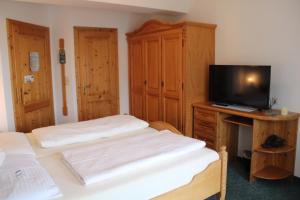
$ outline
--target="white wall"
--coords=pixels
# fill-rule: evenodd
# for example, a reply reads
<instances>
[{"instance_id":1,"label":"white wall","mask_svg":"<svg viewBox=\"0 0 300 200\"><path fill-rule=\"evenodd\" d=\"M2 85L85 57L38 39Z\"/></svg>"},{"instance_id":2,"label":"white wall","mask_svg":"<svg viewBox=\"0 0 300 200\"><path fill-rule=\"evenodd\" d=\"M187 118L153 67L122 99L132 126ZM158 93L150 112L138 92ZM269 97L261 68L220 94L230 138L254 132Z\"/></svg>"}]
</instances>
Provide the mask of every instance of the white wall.
<instances>
[{"instance_id":1,"label":"white wall","mask_svg":"<svg viewBox=\"0 0 300 200\"><path fill-rule=\"evenodd\" d=\"M191 0L183 0L185 1L179 0L88 0L90 1L84 0L15 0L22 2L31 2L48 4L57 5L66 5L77 6L97 8L104 8L112 10L121 10L130 12L141 13L170 13L174 14L185 13L189 10Z\"/></svg>"},{"instance_id":2,"label":"white wall","mask_svg":"<svg viewBox=\"0 0 300 200\"><path fill-rule=\"evenodd\" d=\"M185 18L196 21L214 23L218 25L216 36L216 64L263 64L272 66L271 96L275 96L279 98L278 108L284 106L293 111L300 112L300 91L299 93L300 70L300 0L228 0L224 1L220 0L195 0L188 15ZM295 174L300 177L300 137L298 137L298 144ZM248 130L241 129L243 139L247 141Z\"/></svg>"},{"instance_id":3,"label":"white wall","mask_svg":"<svg viewBox=\"0 0 300 200\"><path fill-rule=\"evenodd\" d=\"M7 43L6 18L10 18L31 23L50 27L50 39L54 98L55 118L57 124L69 122L77 121L77 110L76 91L75 72L74 41L73 26L104 27L118 29L119 72L120 84L120 109L121 113L129 113L128 73L127 44L125 33L133 30L146 20L150 16L133 14L122 12L111 12L103 10L90 8L80 8L48 6L44 6L35 4L8 2L0 1L0 92L0 131L15 130L11 89L10 73L8 52ZM58 63L58 42L59 38L64 38L67 60L66 68L67 80L67 98L69 111L69 115L65 118L62 114L62 102L61 83L60 66Z\"/></svg>"}]
</instances>

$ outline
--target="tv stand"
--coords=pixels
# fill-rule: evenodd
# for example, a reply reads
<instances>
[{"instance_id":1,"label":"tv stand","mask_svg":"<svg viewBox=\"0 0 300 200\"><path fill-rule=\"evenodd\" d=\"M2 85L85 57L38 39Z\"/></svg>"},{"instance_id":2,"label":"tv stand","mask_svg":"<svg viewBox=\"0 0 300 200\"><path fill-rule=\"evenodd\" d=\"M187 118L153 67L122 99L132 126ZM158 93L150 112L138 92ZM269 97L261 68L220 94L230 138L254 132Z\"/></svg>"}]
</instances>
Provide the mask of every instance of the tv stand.
<instances>
[{"instance_id":1,"label":"tv stand","mask_svg":"<svg viewBox=\"0 0 300 200\"><path fill-rule=\"evenodd\" d=\"M250 175L249 180L253 181L258 178L272 180L282 179L293 175L295 162L296 144L297 138L299 114L290 112L285 116L281 115L279 110L275 110L264 112L255 111L251 112L245 112L224 107L216 106L210 103L195 103L193 106L193 137L205 141L207 147L219 151L221 146L227 146L230 159L234 159L237 155L239 126L246 126L252 128L252 151ZM271 134L275 134L284 139L286 142L284 146L279 148L264 148L261 146Z\"/></svg>"},{"instance_id":2,"label":"tv stand","mask_svg":"<svg viewBox=\"0 0 300 200\"><path fill-rule=\"evenodd\" d=\"M214 106L227 107L228 105L229 104L215 102L213 105Z\"/></svg>"},{"instance_id":3,"label":"tv stand","mask_svg":"<svg viewBox=\"0 0 300 200\"><path fill-rule=\"evenodd\" d=\"M225 108L230 109L241 111L246 112L252 112L257 110L256 108L244 106L235 105L231 105L225 104L216 103L211 105L213 105L213 106Z\"/></svg>"}]
</instances>

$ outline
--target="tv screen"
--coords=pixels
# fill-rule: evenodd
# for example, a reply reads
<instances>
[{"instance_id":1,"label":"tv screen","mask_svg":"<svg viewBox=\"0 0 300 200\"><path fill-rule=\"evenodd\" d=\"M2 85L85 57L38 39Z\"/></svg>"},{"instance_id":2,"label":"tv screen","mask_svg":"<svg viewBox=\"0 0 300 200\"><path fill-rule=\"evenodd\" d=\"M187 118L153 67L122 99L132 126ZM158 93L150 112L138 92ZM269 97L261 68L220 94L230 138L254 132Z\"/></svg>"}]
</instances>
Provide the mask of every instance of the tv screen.
<instances>
[{"instance_id":1,"label":"tv screen","mask_svg":"<svg viewBox=\"0 0 300 200\"><path fill-rule=\"evenodd\" d=\"M268 109L269 107L270 86L271 72L271 66L263 66L221 65L210 65L209 76L209 100L218 104L225 104L246 106L253 107L260 109Z\"/></svg>"}]
</instances>

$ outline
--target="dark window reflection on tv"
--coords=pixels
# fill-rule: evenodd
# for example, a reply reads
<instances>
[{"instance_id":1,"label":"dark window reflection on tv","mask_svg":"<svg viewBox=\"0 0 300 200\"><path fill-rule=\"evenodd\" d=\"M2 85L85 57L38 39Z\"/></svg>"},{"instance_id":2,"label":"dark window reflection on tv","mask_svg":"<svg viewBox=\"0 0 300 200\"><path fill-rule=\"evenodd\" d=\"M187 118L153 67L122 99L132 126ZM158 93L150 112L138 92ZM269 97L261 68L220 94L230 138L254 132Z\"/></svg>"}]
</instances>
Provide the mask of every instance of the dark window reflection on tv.
<instances>
[{"instance_id":1,"label":"dark window reflection on tv","mask_svg":"<svg viewBox=\"0 0 300 200\"><path fill-rule=\"evenodd\" d=\"M242 105L251 106L259 108L267 108L269 103L270 77L270 66L210 66L210 100L215 102Z\"/></svg>"}]
</instances>

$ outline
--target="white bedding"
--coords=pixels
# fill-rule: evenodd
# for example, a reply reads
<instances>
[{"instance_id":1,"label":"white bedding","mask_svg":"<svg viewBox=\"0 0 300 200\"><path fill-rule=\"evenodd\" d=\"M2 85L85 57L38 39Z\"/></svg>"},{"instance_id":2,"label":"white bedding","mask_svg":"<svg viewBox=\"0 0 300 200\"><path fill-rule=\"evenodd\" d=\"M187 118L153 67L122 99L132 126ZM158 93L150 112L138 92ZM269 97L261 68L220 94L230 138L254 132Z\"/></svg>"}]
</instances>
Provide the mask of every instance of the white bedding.
<instances>
[{"instance_id":1,"label":"white bedding","mask_svg":"<svg viewBox=\"0 0 300 200\"><path fill-rule=\"evenodd\" d=\"M5 152L0 148L0 167L1 167L4 160L5 160L6 156Z\"/></svg>"},{"instance_id":2,"label":"white bedding","mask_svg":"<svg viewBox=\"0 0 300 200\"><path fill-rule=\"evenodd\" d=\"M191 152L202 149L206 144L202 141L178 135L171 132L162 132L164 133L141 134L130 137L104 142L100 144L96 144L86 147L76 148L64 151L62 153L64 160L69 167L78 178L82 184L87 185L98 182L105 181L118 176L129 173L132 171L139 170L154 164L157 163L163 164L168 162L173 159L176 159Z\"/></svg>"},{"instance_id":3,"label":"white bedding","mask_svg":"<svg viewBox=\"0 0 300 200\"><path fill-rule=\"evenodd\" d=\"M107 138L101 138L86 142L66 145L49 148L42 148L39 144L35 134L32 133L26 134L26 136L28 140L31 145L33 150L35 153L37 157L41 157L50 156L54 154L60 153L65 150L80 147L84 147L89 146L95 144L100 144L107 141L110 141L118 139L125 138L141 134L151 134L155 133L157 134L160 132L152 128L148 127L146 128L122 134Z\"/></svg>"},{"instance_id":4,"label":"white bedding","mask_svg":"<svg viewBox=\"0 0 300 200\"><path fill-rule=\"evenodd\" d=\"M101 199L110 200L120 199L141 200L150 199L175 189L184 185L190 183L195 174L199 173L206 169L209 164L219 159L218 155L215 151L205 148L190 153L177 159L172 159L168 162L163 164L159 163L154 163L142 169L133 171L110 179L109 180L87 186L81 185L68 167L64 163L60 152L70 149L80 147L84 147L96 144L134 136L140 134L158 134L158 131L148 127L147 128L108 138L104 138L82 143L68 145L52 148L41 148L36 141L34 134L26 134L31 143L40 163L46 168L63 194L63 197L59 198L59 200L72 200L76 199L87 200L97 200Z\"/></svg>"},{"instance_id":5,"label":"white bedding","mask_svg":"<svg viewBox=\"0 0 300 200\"><path fill-rule=\"evenodd\" d=\"M0 147L2 150L6 155L11 154L18 154L35 155L35 154L32 148L25 135L26 134L15 132L7 132L5 133L0 133Z\"/></svg>"},{"instance_id":6,"label":"white bedding","mask_svg":"<svg viewBox=\"0 0 300 200\"><path fill-rule=\"evenodd\" d=\"M0 169L0 200L45 200L50 199L57 198L62 196L59 189L55 184L53 180L49 175L47 171L41 166L34 156L30 155L20 154L8 154Z\"/></svg>"},{"instance_id":7,"label":"white bedding","mask_svg":"<svg viewBox=\"0 0 300 200\"><path fill-rule=\"evenodd\" d=\"M102 138L110 137L145 128L150 125L146 122L129 115L116 115L87 121L65 124L36 129L32 131L35 135L40 145L45 148L55 147L70 144L76 143L80 143L97 139Z\"/></svg>"},{"instance_id":8,"label":"white bedding","mask_svg":"<svg viewBox=\"0 0 300 200\"><path fill-rule=\"evenodd\" d=\"M151 165L147 168L131 172L118 177L113 178L104 182L96 183L92 185L86 186L81 185L70 170L63 163L60 154L54 154L50 156L39 158L41 163L48 171L60 189L64 196L58 199L61 200L73 200L77 199L84 200L116 200L120 199L141 200L147 200L173 190L186 184L190 183L193 178L195 173L199 173L206 169L209 164L219 159L218 153L210 149L204 148L203 149L192 152L188 155L182 157L176 160L172 160L167 163L161 164L159 163Z\"/></svg>"}]
</instances>

